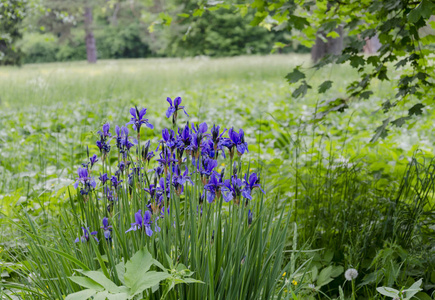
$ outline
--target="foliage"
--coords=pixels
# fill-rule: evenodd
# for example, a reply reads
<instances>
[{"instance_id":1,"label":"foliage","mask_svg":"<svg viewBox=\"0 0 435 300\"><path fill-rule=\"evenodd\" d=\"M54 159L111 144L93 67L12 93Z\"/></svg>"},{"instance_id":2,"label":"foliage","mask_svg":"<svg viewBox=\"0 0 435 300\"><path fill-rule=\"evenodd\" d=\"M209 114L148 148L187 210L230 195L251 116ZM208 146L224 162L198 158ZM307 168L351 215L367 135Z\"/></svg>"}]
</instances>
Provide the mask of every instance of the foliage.
<instances>
[{"instance_id":1,"label":"foliage","mask_svg":"<svg viewBox=\"0 0 435 300\"><path fill-rule=\"evenodd\" d=\"M403 289L403 287L401 291L391 288L385 287L378 287L377 290L380 293L385 296L390 297L394 299L399 299L408 300L414 297L418 292L422 290L420 287L422 283L422 279L420 279L407 289Z\"/></svg>"},{"instance_id":2,"label":"foliage","mask_svg":"<svg viewBox=\"0 0 435 300\"><path fill-rule=\"evenodd\" d=\"M290 43L289 35L281 32L271 32L264 28L249 26L254 16L251 11L241 14L232 9L206 10L202 18L198 13L191 13L197 3L170 1L163 3L159 1L137 1L130 3L123 1L107 1L94 0L85 2L93 8L94 22L92 27L96 40L99 59L122 58L133 58L159 56L172 56L179 57L204 55L211 56L231 56L245 54L266 54L270 52L275 42ZM83 60L87 57L84 37L83 8L85 1L45 0L31 4L19 1L28 12L15 32L24 38L19 43L23 49L24 63ZM280 52L306 52L307 48L295 44L294 48L279 49ZM164 26L171 24L171 28Z\"/></svg>"},{"instance_id":3,"label":"foliage","mask_svg":"<svg viewBox=\"0 0 435 300\"><path fill-rule=\"evenodd\" d=\"M230 56L252 54L263 54L271 51L273 44L273 35L264 28L253 27L249 25L250 21L253 17L252 15L243 17L239 14L235 14L234 10L218 9L219 10L207 11L201 17L197 17L195 21L191 19L187 19L184 23L188 23L183 27L188 28L188 33L182 38L178 37L175 42L173 54L177 56L195 56L199 55L216 56Z\"/></svg>"},{"instance_id":4,"label":"foliage","mask_svg":"<svg viewBox=\"0 0 435 300\"><path fill-rule=\"evenodd\" d=\"M172 120L163 117L160 108L169 105L161 95L167 93L168 86L186 102L191 121L195 123L206 120L216 124L231 124L244 129L249 151L241 159L243 172L261 172L261 184L268 194L263 200L263 214L254 212L252 226L262 218L264 227L269 216L277 221L283 207L292 213L283 244L281 272L276 278L275 295L283 299L350 298L354 282L356 296L372 299L381 296L375 289L381 285L399 289L423 278L419 299L427 299L435 287L433 194L432 125L433 112L424 107L422 117L413 121L414 131L406 123L403 128L394 128L389 136L373 144L368 144L378 116L370 114L373 107L393 92L388 82L378 87L374 98L317 122L315 116L322 109L329 109L328 104L314 109L318 100L316 93L309 89L304 101L289 101L292 91L283 79L288 70L308 58L298 55L263 57L242 57L219 59L164 59L103 61L94 67L81 63L66 64L27 65L19 68L0 68L1 112L0 125L1 153L0 210L8 216L0 215L1 268L6 271L0 286L7 295L13 293L32 299L44 298L39 294L49 293L51 300L81 289L67 278L78 274L77 269L105 272L102 266L106 267L111 281L121 286L113 271L121 261L126 261L144 246L169 271L182 262L194 273L192 277L206 283L176 286L167 297L186 289L202 291L210 284L210 279L204 279L204 270L179 259L174 249L159 250L160 238L156 232L152 239L138 231L124 234L134 220L135 207L126 207L129 213L114 215L111 220L113 248L109 248L102 229L103 207L98 211L90 205L86 209L90 218L82 217L80 202L71 187L71 200L68 192L81 162L87 161L86 145L91 155L100 151L94 144L103 123L122 124L126 122L125 113L129 108L142 103L150 108L146 115L156 129L141 134L141 145L150 138L153 151L161 138L159 129L172 127ZM347 81L357 78L350 67L343 65L335 68L331 78L343 91ZM80 227L86 224L98 232L98 251L94 250L92 242L74 244L74 239L83 235ZM314 85L321 84L330 72L307 75ZM346 281L342 271L357 268L359 276L352 282ZM112 140L111 164L112 174L117 170L116 148ZM126 256L116 233L116 227L128 247ZM214 250L219 239L215 233L214 245L204 242L199 244ZM321 271L329 283L317 286ZM93 176L98 177L102 159L93 168ZM165 285L161 285L154 297L163 296ZM237 243L230 243L222 236L222 244L232 248ZM20 220L12 227L5 220ZM188 203L188 197L180 197L180 204ZM188 120L183 112L179 110L179 119ZM126 194L124 199L143 200L139 195L134 199ZM144 235L144 244L135 238ZM264 239L271 233L263 229ZM92 198L88 203L103 203ZM252 203L260 204L261 198L256 198ZM225 211L223 220L231 220ZM132 150L131 155L134 163L136 153ZM244 260L243 268L251 268ZM48 281L44 278L64 278ZM254 277L262 272L252 271ZM183 242L187 231L182 231Z\"/></svg>"},{"instance_id":5,"label":"foliage","mask_svg":"<svg viewBox=\"0 0 435 300\"><path fill-rule=\"evenodd\" d=\"M140 250L125 264L122 262L115 266L118 271L119 280L126 286L118 286L107 278L103 272L93 271L79 271L87 277L74 276L70 277L70 280L88 289L68 295L65 299L69 300L90 298L90 297L116 299L122 300L125 299L132 299L138 294L142 294L146 289L158 287L161 281L166 281L175 283L201 283L201 281L194 280L189 277L194 274L181 264L176 269L166 271L160 263L152 258L149 252L145 248ZM153 264L161 268L164 272L148 271ZM168 286L166 292L168 293L173 286ZM172 271L171 275L168 271Z\"/></svg>"},{"instance_id":6,"label":"foliage","mask_svg":"<svg viewBox=\"0 0 435 300\"><path fill-rule=\"evenodd\" d=\"M343 27L349 38L349 42L340 55L324 57L321 61L314 65L315 70L332 63L339 64L347 63L358 71L359 78L347 84L346 95L352 99L368 99L374 92L373 83L380 81L393 81L396 92L393 99L385 99L381 109L386 113L395 108L408 114L395 119L389 117L383 121L383 125L378 127L371 141L374 142L381 137L385 137L387 133L387 128L393 125L400 127L413 116L422 114L420 108L433 104L434 94L434 83L430 75L434 73L434 68L432 52L429 46L434 40L434 32L433 22L429 22L429 17L435 13L435 1L431 0L414 1L402 0L374 1L290 1L278 1L256 0L248 4L256 11L252 25L271 26L277 30L284 30L293 33L293 37L300 40L305 46L312 46L316 38L338 37L336 30L339 26ZM378 36L382 46L377 54L369 56L361 55L366 40ZM300 76L296 77L292 76L291 83L302 80L302 82L293 94L294 97L303 97L312 86ZM324 93L331 84L329 79L319 86L319 93ZM391 69L401 70L401 75L396 79L392 79ZM423 27L430 27L424 31ZM240 9L247 9L241 6Z\"/></svg>"},{"instance_id":7,"label":"foliage","mask_svg":"<svg viewBox=\"0 0 435 300\"><path fill-rule=\"evenodd\" d=\"M20 26L26 13L26 2L21 0L2 0L0 3L0 65L17 65L21 64L22 56L23 54L16 44L16 43L22 36L20 30Z\"/></svg>"}]
</instances>

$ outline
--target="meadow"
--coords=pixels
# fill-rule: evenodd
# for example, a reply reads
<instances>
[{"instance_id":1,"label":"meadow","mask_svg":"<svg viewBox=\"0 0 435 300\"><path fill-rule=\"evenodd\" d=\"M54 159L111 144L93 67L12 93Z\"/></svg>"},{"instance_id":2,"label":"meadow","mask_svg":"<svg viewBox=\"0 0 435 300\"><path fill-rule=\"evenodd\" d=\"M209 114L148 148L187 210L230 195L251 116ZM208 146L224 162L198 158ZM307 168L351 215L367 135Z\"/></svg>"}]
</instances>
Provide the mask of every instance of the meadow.
<instances>
[{"instance_id":1,"label":"meadow","mask_svg":"<svg viewBox=\"0 0 435 300\"><path fill-rule=\"evenodd\" d=\"M6 299L61 299L87 288L91 290L67 299L185 299L386 299L390 298L405 299L431 299L435 286L434 144L433 113L430 106L425 107L421 116L413 118L401 127L391 127L386 137L370 142L382 120L401 116L402 112L393 109L385 116L380 105L394 95L395 87L389 82L376 82L371 100L342 99L347 110L327 113L333 102L344 97L346 84L358 76L348 65L332 66L309 73L309 83L315 87L301 100L292 99L293 88L284 78L295 65L310 66L309 56L292 54L211 59L206 57L187 59L104 60L93 66L83 62L40 64L0 68L0 295ZM181 133L186 124L208 124L207 130L189 127L190 135L214 141L212 127L243 129L248 151L233 157L228 149L201 155L205 169L206 159L217 160L209 174L199 172L197 150L189 148L179 166L166 161L175 149L161 132L164 128L177 130L171 119L164 116L168 106L167 98L181 97L189 117L179 110L177 124ZM113 137L110 153L96 145L96 141L109 141L102 125L109 123L111 135L115 137L115 125L124 126L131 119L130 108L147 108L146 117L155 129L143 126L137 137L139 145L118 154ZM139 210L146 211L145 202L155 199L143 189L157 186L161 178L171 178L171 184L159 183L163 203L151 207L153 239L144 224L125 234ZM216 183L221 189L211 201L212 181L219 179L217 174L223 174L221 180L246 177L242 191ZM168 164L169 174L156 170L141 153L149 139L151 146L145 151L152 151ZM118 169L117 180L124 180L119 191L111 184L117 200L111 201L105 185L97 179L104 172L110 177ZM98 182L98 188L85 179L74 189L78 171L96 153L100 162L85 167ZM326 94L316 94L317 86L328 78L335 83ZM97 230L98 244L86 229ZM193 184L181 175L186 167ZM241 193L250 185L251 199ZM249 178L254 172L260 178L251 184ZM136 135L130 124L129 135L132 142ZM161 139L166 150L156 149ZM228 191L234 191L233 199L226 198ZM152 283L137 282L139 276ZM111 226L101 223L106 216ZM160 217L161 232L155 227ZM141 170L135 178L133 168Z\"/></svg>"}]
</instances>

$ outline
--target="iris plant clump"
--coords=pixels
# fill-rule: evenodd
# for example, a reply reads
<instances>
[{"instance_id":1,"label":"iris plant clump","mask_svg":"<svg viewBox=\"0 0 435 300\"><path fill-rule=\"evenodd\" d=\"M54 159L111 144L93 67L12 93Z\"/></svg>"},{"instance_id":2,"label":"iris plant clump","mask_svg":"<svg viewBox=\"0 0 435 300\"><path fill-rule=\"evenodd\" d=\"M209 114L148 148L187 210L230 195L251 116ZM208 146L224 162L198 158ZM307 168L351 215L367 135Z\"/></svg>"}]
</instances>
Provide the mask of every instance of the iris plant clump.
<instances>
[{"instance_id":1,"label":"iris plant clump","mask_svg":"<svg viewBox=\"0 0 435 300\"><path fill-rule=\"evenodd\" d=\"M192 270L196 279L208 283L204 286L198 285L175 291L172 299L214 298L215 293L229 299L268 298L278 282L269 278L278 278L282 272L282 267L286 230L289 218L283 206L280 217L273 209L265 209L263 199L265 193L258 174L252 171L249 163L243 163L242 158L249 153L243 130L187 121L180 126L177 112L181 110L189 117L179 96L173 100L168 98L167 118L172 118L172 128L163 128L160 137L153 141L144 139L145 131L154 128L145 117L147 109L130 108L130 121L124 125L111 127L107 122L98 133L99 139L95 142L101 156L88 154L88 161L79 167L77 180L74 185L78 197L70 199L73 210L79 212L75 217L77 243L74 249L78 260L85 261L104 272L106 276L121 284L116 264L129 259L136 252L146 246L157 259L170 265L180 263ZM103 251L95 257L88 256L96 251ZM133 137L130 133L131 129L138 134ZM88 228L100 228L90 233ZM103 258L103 252L107 259L107 268ZM82 226L83 235L77 233ZM114 134L109 130L114 127Z\"/></svg>"},{"instance_id":2,"label":"iris plant clump","mask_svg":"<svg viewBox=\"0 0 435 300\"><path fill-rule=\"evenodd\" d=\"M151 159L156 155L150 149L150 141L146 142L145 146L135 152L141 154L135 159L131 158L132 147L139 147L140 131L143 124L153 130L153 126L144 118L147 109L130 108L131 120L122 127L115 126L116 137L111 135L109 123L104 124L102 130L97 132L101 138L95 142L102 155L101 159L103 163L107 162L107 156L110 151L112 139L117 146L119 163L116 170L112 175L105 173L99 175L100 186L103 191L102 195L109 203L107 210L110 214L117 194L123 191L131 194L134 185L147 194L134 216L134 222L126 232L142 230L151 237L154 231L160 231L157 221L165 216L165 204L170 211L171 192L181 197L185 191L188 184L195 185L191 178L195 175L201 179L196 182L201 185L199 189L202 196L210 204L222 198L225 202L232 202L238 206L243 198L244 205L248 206L254 189L258 189L265 194L261 186L259 176L255 173L239 175L240 159L233 162L236 152L239 158L248 152L248 145L245 141L242 128L238 132L233 128L220 130L220 126L213 125L209 133L207 123L193 124L188 122L182 127L175 130L164 128L156 150L158 151L155 167L150 169ZM80 188L80 193L85 196L92 191L98 192L97 184L91 175L93 166L98 162L99 158L95 154L77 170L79 176L73 187ZM180 106L182 99L178 97L173 100L166 98L170 105L166 113L167 118L173 117L173 124L177 123L177 111L182 109L187 116L184 106ZM232 163L232 175L225 179L225 170L218 172L218 161L220 153L224 159L228 156ZM108 217L102 219L103 225L102 229L106 240L111 238L111 228L108 224ZM137 139L129 136L129 124L137 133ZM252 213L249 209L248 220L252 224ZM110 186L106 184L110 179ZM228 137L223 136L228 132Z\"/></svg>"}]
</instances>

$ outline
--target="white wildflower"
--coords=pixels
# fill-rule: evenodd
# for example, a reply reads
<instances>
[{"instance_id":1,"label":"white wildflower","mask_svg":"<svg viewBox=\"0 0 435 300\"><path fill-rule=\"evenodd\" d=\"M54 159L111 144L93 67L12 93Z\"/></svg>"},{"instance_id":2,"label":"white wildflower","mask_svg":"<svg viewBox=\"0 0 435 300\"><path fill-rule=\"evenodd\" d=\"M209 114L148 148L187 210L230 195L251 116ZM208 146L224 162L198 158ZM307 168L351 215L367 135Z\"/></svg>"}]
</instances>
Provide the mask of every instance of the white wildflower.
<instances>
[{"instance_id":1,"label":"white wildflower","mask_svg":"<svg viewBox=\"0 0 435 300\"><path fill-rule=\"evenodd\" d=\"M358 271L355 269L351 268L347 270L346 269L345 276L346 280L351 281L357 278L358 276Z\"/></svg>"}]
</instances>

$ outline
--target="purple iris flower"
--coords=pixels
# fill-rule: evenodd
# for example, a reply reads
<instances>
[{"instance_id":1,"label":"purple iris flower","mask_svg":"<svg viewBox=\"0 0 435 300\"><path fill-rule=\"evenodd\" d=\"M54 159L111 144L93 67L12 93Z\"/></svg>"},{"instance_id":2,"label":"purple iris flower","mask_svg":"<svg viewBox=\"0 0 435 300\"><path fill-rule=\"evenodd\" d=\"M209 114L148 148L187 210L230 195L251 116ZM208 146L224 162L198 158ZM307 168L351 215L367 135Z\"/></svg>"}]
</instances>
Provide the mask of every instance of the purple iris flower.
<instances>
[{"instance_id":1,"label":"purple iris flower","mask_svg":"<svg viewBox=\"0 0 435 300\"><path fill-rule=\"evenodd\" d=\"M119 130L119 127L116 128L117 134L116 140L119 151L122 155L124 159L127 157L128 153L132 147L138 143L136 139L133 139L133 142L130 141L129 132L128 128L123 126Z\"/></svg>"},{"instance_id":2,"label":"purple iris flower","mask_svg":"<svg viewBox=\"0 0 435 300\"><path fill-rule=\"evenodd\" d=\"M159 144L156 150L157 152L160 146L160 143L165 145L172 150L176 147L177 144L175 132L172 130L169 131L169 130L165 128L165 129L162 130L162 140L160 140Z\"/></svg>"},{"instance_id":3,"label":"purple iris flower","mask_svg":"<svg viewBox=\"0 0 435 300\"><path fill-rule=\"evenodd\" d=\"M98 161L98 158L96 154L94 154L91 158L90 156L90 160L91 168L92 168L94 164Z\"/></svg>"},{"instance_id":4,"label":"purple iris flower","mask_svg":"<svg viewBox=\"0 0 435 300\"><path fill-rule=\"evenodd\" d=\"M167 97L167 101L170 105L170 106L166 112L166 117L169 118L170 118L171 115L174 115L173 119L175 123L177 116L177 111L179 110L183 110L186 115L189 116L185 110L185 107L180 105L182 101L181 97L176 97L172 103L172 98Z\"/></svg>"},{"instance_id":5,"label":"purple iris flower","mask_svg":"<svg viewBox=\"0 0 435 300\"><path fill-rule=\"evenodd\" d=\"M175 165L173 169L173 182L177 182L178 184L183 185L187 182L189 182L193 185L194 185L192 181L190 176L188 176L188 170L187 166L185 166L185 170L183 174L181 174L181 170L179 166L177 165Z\"/></svg>"},{"instance_id":6,"label":"purple iris flower","mask_svg":"<svg viewBox=\"0 0 435 300\"><path fill-rule=\"evenodd\" d=\"M202 122L204 123L201 123L198 127L196 131L194 127L193 126L192 124L192 126L195 132L199 132L203 134L205 134L206 133L208 129L208 124L207 126L206 122Z\"/></svg>"},{"instance_id":7,"label":"purple iris flower","mask_svg":"<svg viewBox=\"0 0 435 300\"><path fill-rule=\"evenodd\" d=\"M197 124L196 128L192 123L192 128L193 132L191 135L191 142L189 146L186 149L191 151L193 159L198 159L199 155L198 149L201 147L202 139L207 136L210 136L206 133L208 129L206 122L202 123L198 126Z\"/></svg>"},{"instance_id":8,"label":"purple iris flower","mask_svg":"<svg viewBox=\"0 0 435 300\"><path fill-rule=\"evenodd\" d=\"M201 147L201 155L204 157L215 158L215 151L214 142L210 139L203 141Z\"/></svg>"},{"instance_id":9,"label":"purple iris flower","mask_svg":"<svg viewBox=\"0 0 435 300\"><path fill-rule=\"evenodd\" d=\"M150 183L149 188L144 188L144 191L148 193L149 194L151 199L154 199L155 198L156 190L156 185L152 184L151 185Z\"/></svg>"},{"instance_id":10,"label":"purple iris flower","mask_svg":"<svg viewBox=\"0 0 435 300\"><path fill-rule=\"evenodd\" d=\"M101 136L105 138L110 137L111 137L111 133L109 132L110 128L110 124L108 123L107 123L103 125L102 130L103 131L98 131L97 133Z\"/></svg>"},{"instance_id":11,"label":"purple iris flower","mask_svg":"<svg viewBox=\"0 0 435 300\"><path fill-rule=\"evenodd\" d=\"M224 201L228 202L234 199L234 201L237 205L239 202L241 193L243 185L243 183L241 179L240 179L236 177L238 176L234 175L229 179L225 180L225 181L221 189Z\"/></svg>"},{"instance_id":12,"label":"purple iris flower","mask_svg":"<svg viewBox=\"0 0 435 300\"><path fill-rule=\"evenodd\" d=\"M113 192L108 186L104 186L103 188L103 192L106 196L109 202L110 201L114 201L114 199L115 201Z\"/></svg>"},{"instance_id":13,"label":"purple iris flower","mask_svg":"<svg viewBox=\"0 0 435 300\"><path fill-rule=\"evenodd\" d=\"M248 225L251 225L252 224L253 216L253 215L250 209L248 211Z\"/></svg>"},{"instance_id":14,"label":"purple iris flower","mask_svg":"<svg viewBox=\"0 0 435 300\"><path fill-rule=\"evenodd\" d=\"M121 128L117 125L116 124L115 131L117 136L116 137L116 145L118 149L121 149L122 146L121 141L123 137L123 131L121 131Z\"/></svg>"},{"instance_id":15,"label":"purple iris flower","mask_svg":"<svg viewBox=\"0 0 435 300\"><path fill-rule=\"evenodd\" d=\"M184 185L186 182L190 182L193 186L194 185L192 180L190 176L188 176L188 169L186 165L185 170L183 174L181 174L181 170L179 166L174 164L173 171L172 183L178 195L179 195L184 192Z\"/></svg>"},{"instance_id":16,"label":"purple iris flower","mask_svg":"<svg viewBox=\"0 0 435 300\"><path fill-rule=\"evenodd\" d=\"M108 218L106 217L104 217L102 221L103 226L101 228L104 232L104 236L107 241L111 241L112 237L111 236L112 226L109 226Z\"/></svg>"},{"instance_id":17,"label":"purple iris flower","mask_svg":"<svg viewBox=\"0 0 435 300\"><path fill-rule=\"evenodd\" d=\"M153 125L148 122L148 119L144 119L147 109L145 108L139 111L137 108L137 107L130 109L130 113L132 116L131 121L126 124L127 125L131 124L133 125L133 129L139 133L140 131L141 126L144 124L151 129L155 128L153 126Z\"/></svg>"},{"instance_id":18,"label":"purple iris flower","mask_svg":"<svg viewBox=\"0 0 435 300\"><path fill-rule=\"evenodd\" d=\"M74 182L74 187L76 190L81 183L83 187L80 191L82 195L84 195L88 194L91 188L95 189L96 185L94 178L89 177L89 173L87 167L82 167L84 168L79 167L77 173L78 173L78 177L75 183Z\"/></svg>"},{"instance_id":19,"label":"purple iris flower","mask_svg":"<svg viewBox=\"0 0 435 300\"><path fill-rule=\"evenodd\" d=\"M125 233L132 231L136 231L139 229L145 228L145 231L147 235L151 237L153 233L151 229L151 212L148 210L146 210L143 217L142 216L142 210L137 210L139 211L135 213L135 223L131 223L131 228L126 231Z\"/></svg>"},{"instance_id":20,"label":"purple iris flower","mask_svg":"<svg viewBox=\"0 0 435 300\"><path fill-rule=\"evenodd\" d=\"M110 125L111 124L107 123L103 125L102 131L98 131L98 133L100 136L100 140L98 140L97 139L96 144L99 149L101 153L106 154L110 152L110 141L111 135L109 131L110 127Z\"/></svg>"},{"instance_id":21,"label":"purple iris flower","mask_svg":"<svg viewBox=\"0 0 435 300\"><path fill-rule=\"evenodd\" d=\"M118 165L118 168L120 172L123 172L125 169L125 164L122 160Z\"/></svg>"},{"instance_id":22,"label":"purple iris flower","mask_svg":"<svg viewBox=\"0 0 435 300\"><path fill-rule=\"evenodd\" d=\"M228 130L225 128L221 133L220 131L220 127L215 125L214 124L211 130L212 137L211 140L213 141L214 153L218 154L218 151L221 151L225 159L225 153L223 149L223 145L224 139L223 137L224 133Z\"/></svg>"},{"instance_id":23,"label":"purple iris flower","mask_svg":"<svg viewBox=\"0 0 435 300\"><path fill-rule=\"evenodd\" d=\"M101 172L99 178L99 179L102 183L104 186L105 184L108 180L108 176L107 173L105 173L101 175Z\"/></svg>"},{"instance_id":24,"label":"purple iris flower","mask_svg":"<svg viewBox=\"0 0 435 300\"><path fill-rule=\"evenodd\" d=\"M224 129L221 134L220 131L220 126L217 126L214 124L211 130L212 138L212 139L215 144L219 144L219 142L223 139L223 135L227 130L228 129Z\"/></svg>"},{"instance_id":25,"label":"purple iris flower","mask_svg":"<svg viewBox=\"0 0 435 300\"><path fill-rule=\"evenodd\" d=\"M211 203L216 199L214 198L219 198L219 197L221 193L220 189L223 184L222 179L222 177L220 181L218 178L219 175L215 175L218 173L213 172L209 181L204 187L206 191L206 197L208 202Z\"/></svg>"},{"instance_id":26,"label":"purple iris flower","mask_svg":"<svg viewBox=\"0 0 435 300\"><path fill-rule=\"evenodd\" d=\"M236 147L239 154L239 155L243 155L245 152L249 152L248 150L248 146L244 139L244 132L241 128L239 131L239 133L238 133L232 129L230 129L229 134L231 140L232 140Z\"/></svg>"},{"instance_id":27,"label":"purple iris flower","mask_svg":"<svg viewBox=\"0 0 435 300\"><path fill-rule=\"evenodd\" d=\"M121 182L123 182L123 180L118 181L117 177L113 175L112 174L111 180L111 184L114 189L117 190L120 185Z\"/></svg>"},{"instance_id":28,"label":"purple iris flower","mask_svg":"<svg viewBox=\"0 0 435 300\"><path fill-rule=\"evenodd\" d=\"M183 130L179 129L181 128L178 129L177 146L179 148L186 149L191 143L192 134L191 130L189 126L189 122L188 121Z\"/></svg>"},{"instance_id":29,"label":"purple iris flower","mask_svg":"<svg viewBox=\"0 0 435 300\"><path fill-rule=\"evenodd\" d=\"M83 232L83 236L79 237L81 238L76 238L75 243L82 242L88 242L90 238L90 235L93 236L94 236L93 238L98 242L99 242L98 238L94 235L97 235L97 231L90 232L90 234L89 233L89 228L81 227Z\"/></svg>"},{"instance_id":30,"label":"purple iris flower","mask_svg":"<svg viewBox=\"0 0 435 300\"><path fill-rule=\"evenodd\" d=\"M159 165L152 170L149 172L154 172L156 177L160 177L163 174L164 170L161 165Z\"/></svg>"},{"instance_id":31,"label":"purple iris flower","mask_svg":"<svg viewBox=\"0 0 435 300\"><path fill-rule=\"evenodd\" d=\"M266 194L259 183L260 180L256 173L252 173L249 178L248 180L247 175L248 174L245 174L244 181L245 187L243 188L242 195L244 197L247 199L252 200L252 198L251 193L254 188L258 188L264 193L262 194Z\"/></svg>"},{"instance_id":32,"label":"purple iris flower","mask_svg":"<svg viewBox=\"0 0 435 300\"><path fill-rule=\"evenodd\" d=\"M160 159L157 159L158 163L159 161L164 167L165 165L165 171L167 167L171 166L171 163L176 162L179 160L175 159L175 154L171 154L171 153L168 148L164 148L160 154Z\"/></svg>"},{"instance_id":33,"label":"purple iris flower","mask_svg":"<svg viewBox=\"0 0 435 300\"><path fill-rule=\"evenodd\" d=\"M237 150L237 151L240 156L244 154L245 152L249 152L248 150L248 146L244 139L244 133L242 129L240 129L238 134L232 127L228 132L229 138L226 138L222 143L222 145L228 148L230 152L230 154L231 158L234 153L233 150L234 146Z\"/></svg>"},{"instance_id":34,"label":"purple iris flower","mask_svg":"<svg viewBox=\"0 0 435 300\"><path fill-rule=\"evenodd\" d=\"M105 140L101 139L96 141L96 144L99 149L101 153L105 154L109 153L111 148L109 144Z\"/></svg>"},{"instance_id":35,"label":"purple iris flower","mask_svg":"<svg viewBox=\"0 0 435 300\"><path fill-rule=\"evenodd\" d=\"M209 158L203 158L201 162L202 163L199 163L198 170L201 174L202 175L206 175L204 176L210 177L213 171L217 166L218 164L217 160L216 160Z\"/></svg>"},{"instance_id":36,"label":"purple iris flower","mask_svg":"<svg viewBox=\"0 0 435 300\"><path fill-rule=\"evenodd\" d=\"M150 159L155 156L155 155L153 151L149 151L150 143L149 139L144 146L142 148L142 158L144 161L148 161L149 164Z\"/></svg>"},{"instance_id":37,"label":"purple iris flower","mask_svg":"<svg viewBox=\"0 0 435 300\"><path fill-rule=\"evenodd\" d=\"M165 196L168 199L170 199L170 175L169 173L165 183L165 180L162 176L159 181L159 186L156 187L157 197L157 199L159 203L163 201Z\"/></svg>"},{"instance_id":38,"label":"purple iris flower","mask_svg":"<svg viewBox=\"0 0 435 300\"><path fill-rule=\"evenodd\" d=\"M154 184L150 184L149 187L144 189L150 196L150 201L149 201L147 206L149 210L153 212L154 214L158 214L162 207L163 195L165 192L166 188L164 184L164 180L165 179L161 178L161 183L160 181L161 187L158 187L157 181L157 177L155 177L155 179Z\"/></svg>"}]
</instances>

